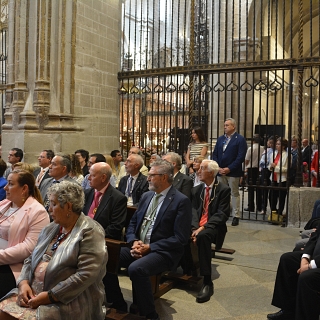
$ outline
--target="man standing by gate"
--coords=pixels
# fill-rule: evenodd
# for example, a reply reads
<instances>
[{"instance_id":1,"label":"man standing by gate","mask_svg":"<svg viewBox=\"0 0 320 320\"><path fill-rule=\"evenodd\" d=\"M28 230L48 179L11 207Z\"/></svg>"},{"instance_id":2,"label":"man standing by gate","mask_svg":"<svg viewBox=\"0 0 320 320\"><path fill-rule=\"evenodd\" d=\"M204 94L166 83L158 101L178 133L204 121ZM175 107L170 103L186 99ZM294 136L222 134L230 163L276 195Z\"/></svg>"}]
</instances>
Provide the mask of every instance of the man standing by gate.
<instances>
[{"instance_id":1,"label":"man standing by gate","mask_svg":"<svg viewBox=\"0 0 320 320\"><path fill-rule=\"evenodd\" d=\"M225 134L219 137L212 155L212 160L216 161L220 167L217 179L222 183L228 184L231 189L232 217L233 215L232 226L236 226L239 224L240 212L240 201L239 186L240 178L243 174L242 164L244 162L247 149L246 141L244 137L236 132L236 121L232 118L227 118L224 123L224 130Z\"/></svg>"}]
</instances>

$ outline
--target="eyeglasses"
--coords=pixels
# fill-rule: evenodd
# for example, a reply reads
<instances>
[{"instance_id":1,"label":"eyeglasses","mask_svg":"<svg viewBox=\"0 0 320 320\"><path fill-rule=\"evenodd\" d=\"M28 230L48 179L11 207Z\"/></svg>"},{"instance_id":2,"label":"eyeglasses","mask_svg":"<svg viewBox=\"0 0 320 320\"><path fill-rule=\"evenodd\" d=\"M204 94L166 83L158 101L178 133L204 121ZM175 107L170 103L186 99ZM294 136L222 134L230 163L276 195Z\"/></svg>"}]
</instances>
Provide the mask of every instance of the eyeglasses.
<instances>
[{"instance_id":1,"label":"eyeglasses","mask_svg":"<svg viewBox=\"0 0 320 320\"><path fill-rule=\"evenodd\" d=\"M148 174L147 176L151 178L158 175L165 175L163 174Z\"/></svg>"},{"instance_id":2,"label":"eyeglasses","mask_svg":"<svg viewBox=\"0 0 320 320\"><path fill-rule=\"evenodd\" d=\"M63 239L64 239L67 234L68 233L61 233L59 237L58 237L56 241L53 245L52 244L51 251L55 251L58 247Z\"/></svg>"}]
</instances>

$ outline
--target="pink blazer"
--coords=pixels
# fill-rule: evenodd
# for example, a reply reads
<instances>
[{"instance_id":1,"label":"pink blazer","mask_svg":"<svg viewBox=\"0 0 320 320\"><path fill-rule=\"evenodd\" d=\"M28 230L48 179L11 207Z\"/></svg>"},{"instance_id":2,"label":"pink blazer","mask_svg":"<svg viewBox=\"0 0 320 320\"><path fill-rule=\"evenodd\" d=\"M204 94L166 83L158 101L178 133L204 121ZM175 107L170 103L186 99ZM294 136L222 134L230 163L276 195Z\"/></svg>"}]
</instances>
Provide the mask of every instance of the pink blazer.
<instances>
[{"instance_id":1,"label":"pink blazer","mask_svg":"<svg viewBox=\"0 0 320 320\"><path fill-rule=\"evenodd\" d=\"M42 204L41 204L34 198L30 196L25 202L23 206L15 213L15 217L9 229L8 242L8 248L0 250L0 265L10 265L12 271L16 279L17 279L20 274L24 260L29 257L35 247L40 232L44 227L50 223L49 216ZM4 209L11 201L6 199L0 202L0 211Z\"/></svg>"}]
</instances>

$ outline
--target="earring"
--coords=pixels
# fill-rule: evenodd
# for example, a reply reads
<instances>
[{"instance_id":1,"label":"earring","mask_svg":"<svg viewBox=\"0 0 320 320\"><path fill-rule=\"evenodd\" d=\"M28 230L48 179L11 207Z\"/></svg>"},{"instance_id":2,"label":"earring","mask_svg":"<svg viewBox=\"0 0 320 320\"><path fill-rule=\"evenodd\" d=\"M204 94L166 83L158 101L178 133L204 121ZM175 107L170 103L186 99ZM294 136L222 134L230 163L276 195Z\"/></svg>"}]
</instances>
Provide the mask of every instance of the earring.
<instances>
[{"instance_id":1,"label":"earring","mask_svg":"<svg viewBox=\"0 0 320 320\"><path fill-rule=\"evenodd\" d=\"M22 196L22 199L21 199L23 203L25 202L25 198L26 197Z\"/></svg>"},{"instance_id":2,"label":"earring","mask_svg":"<svg viewBox=\"0 0 320 320\"><path fill-rule=\"evenodd\" d=\"M66 215L68 219L70 216L70 214L69 214Z\"/></svg>"}]
</instances>

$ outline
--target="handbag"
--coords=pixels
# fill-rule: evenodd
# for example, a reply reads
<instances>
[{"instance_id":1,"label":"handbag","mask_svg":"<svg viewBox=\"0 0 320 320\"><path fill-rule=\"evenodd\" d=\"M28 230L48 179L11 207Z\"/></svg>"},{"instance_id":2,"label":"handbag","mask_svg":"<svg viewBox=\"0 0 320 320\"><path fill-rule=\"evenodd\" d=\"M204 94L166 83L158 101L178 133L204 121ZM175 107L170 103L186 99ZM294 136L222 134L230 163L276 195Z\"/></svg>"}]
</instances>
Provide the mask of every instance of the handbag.
<instances>
[{"instance_id":1,"label":"handbag","mask_svg":"<svg viewBox=\"0 0 320 320\"><path fill-rule=\"evenodd\" d=\"M272 211L270 215L268 217L268 221L272 223L273 224L282 224L283 222L283 216L278 214L277 211Z\"/></svg>"}]
</instances>

